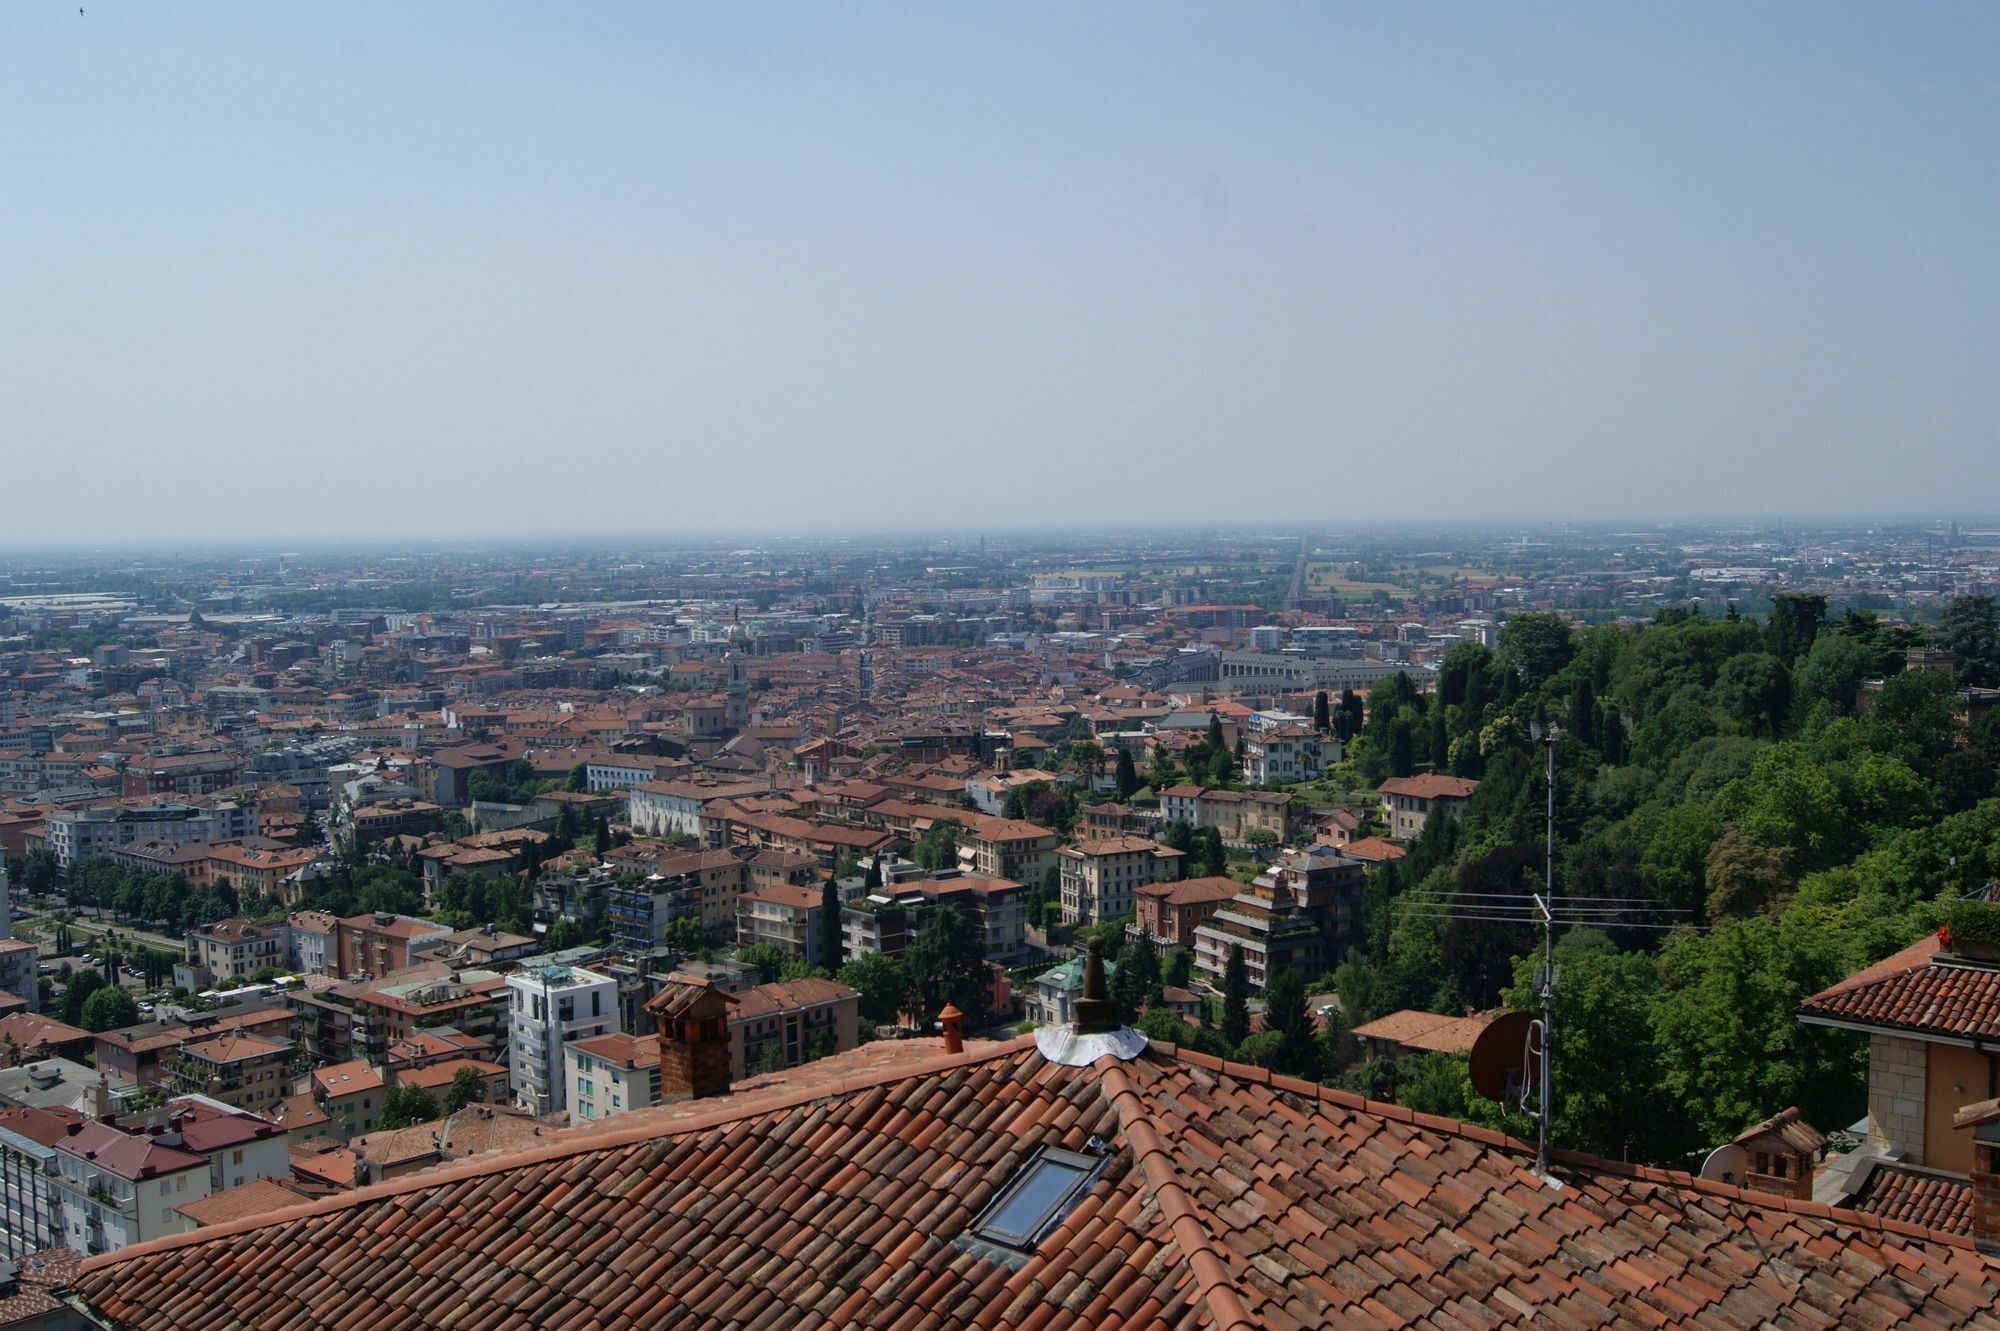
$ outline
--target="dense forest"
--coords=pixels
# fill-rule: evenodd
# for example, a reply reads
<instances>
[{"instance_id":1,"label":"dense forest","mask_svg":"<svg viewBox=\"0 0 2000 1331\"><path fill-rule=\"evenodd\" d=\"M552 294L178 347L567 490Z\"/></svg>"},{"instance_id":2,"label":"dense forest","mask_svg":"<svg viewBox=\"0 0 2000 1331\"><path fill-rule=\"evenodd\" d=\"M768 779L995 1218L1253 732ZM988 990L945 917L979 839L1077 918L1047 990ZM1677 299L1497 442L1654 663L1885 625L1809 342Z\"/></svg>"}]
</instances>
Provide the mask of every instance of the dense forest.
<instances>
[{"instance_id":1,"label":"dense forest","mask_svg":"<svg viewBox=\"0 0 2000 1331\"><path fill-rule=\"evenodd\" d=\"M1960 685L2000 685L2000 630L1992 597L1962 597L1929 634L1858 611L1829 619L1822 597L1779 595L1766 621L1667 610L1642 627L1597 626L1578 632L1552 613L1515 616L1491 649L1464 643L1444 659L1436 693L1421 695L1399 674L1377 687L1353 759L1368 780L1432 769L1481 781L1462 818L1432 822L1406 858L1378 873L1366 899L1366 939L1334 977L1350 1025L1405 1007L1451 1012L1530 1004L1538 934L1531 926L1439 906L1445 893L1487 893L1493 902L1541 888L1547 782L1542 738L1554 730L1558 894L1634 904L1559 936L1555 1140L1613 1158L1677 1162L1792 1104L1825 1129L1852 1123L1864 1109L1864 1039L1798 1023L1798 1001L1935 929L1941 906L2000 876L2000 799L1994 798L2000 709L1965 724ZM1461 1065L1434 1056L1354 1069L1347 1080L1426 1108L1523 1128L1468 1092ZM1905 666L1911 648L1948 648L1955 670Z\"/></svg>"}]
</instances>

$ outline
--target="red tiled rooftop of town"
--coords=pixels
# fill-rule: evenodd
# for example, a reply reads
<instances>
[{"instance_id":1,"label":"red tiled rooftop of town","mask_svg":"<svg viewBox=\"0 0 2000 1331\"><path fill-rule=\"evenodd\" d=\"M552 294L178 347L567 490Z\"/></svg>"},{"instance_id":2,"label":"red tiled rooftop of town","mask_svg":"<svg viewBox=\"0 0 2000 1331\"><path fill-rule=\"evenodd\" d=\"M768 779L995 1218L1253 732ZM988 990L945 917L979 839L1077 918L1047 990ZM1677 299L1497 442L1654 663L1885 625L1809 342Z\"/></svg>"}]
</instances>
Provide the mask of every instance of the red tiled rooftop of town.
<instances>
[{"instance_id":1,"label":"red tiled rooftop of town","mask_svg":"<svg viewBox=\"0 0 2000 1331\"><path fill-rule=\"evenodd\" d=\"M1467 798L1477 789L1478 781L1470 779L1432 773L1407 777L1391 778L1381 783L1376 790L1383 794L1394 794L1426 799L1447 798Z\"/></svg>"},{"instance_id":2,"label":"red tiled rooftop of town","mask_svg":"<svg viewBox=\"0 0 2000 1331\"><path fill-rule=\"evenodd\" d=\"M1937 939L1930 937L1803 1001L1798 1013L1808 1021L1926 1032L1963 1038L2000 1039L2000 968L1976 963L1964 964L1942 956Z\"/></svg>"},{"instance_id":3,"label":"red tiled rooftop of town","mask_svg":"<svg viewBox=\"0 0 2000 1331\"><path fill-rule=\"evenodd\" d=\"M265 1219L253 1218L88 1259L75 1294L125 1331L383 1326L501 1331L666 1325L1054 1328L1557 1327L2000 1327L2000 1273L1961 1236L1674 1174L1556 1153L1558 1187L1534 1174L1532 1148L1493 1132L1159 1045L1132 1061L1070 1067L1043 1060L1030 1037L953 1054L881 1042L722 1097L636 1112L515 1154L459 1162ZM1039 1147L1087 1151L1110 1144L1103 1175L1018 1265L956 1242Z\"/></svg>"}]
</instances>

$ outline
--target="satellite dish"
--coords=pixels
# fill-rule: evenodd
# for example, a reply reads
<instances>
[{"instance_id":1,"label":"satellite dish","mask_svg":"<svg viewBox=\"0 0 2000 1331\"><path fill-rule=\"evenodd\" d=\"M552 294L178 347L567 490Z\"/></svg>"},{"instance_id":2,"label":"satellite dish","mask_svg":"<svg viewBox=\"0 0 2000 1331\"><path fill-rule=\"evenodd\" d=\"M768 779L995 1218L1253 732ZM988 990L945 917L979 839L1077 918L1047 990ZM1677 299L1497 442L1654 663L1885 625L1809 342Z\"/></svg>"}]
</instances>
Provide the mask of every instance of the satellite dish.
<instances>
[{"instance_id":1,"label":"satellite dish","mask_svg":"<svg viewBox=\"0 0 2000 1331\"><path fill-rule=\"evenodd\" d=\"M1477 1038L1470 1053L1469 1064L1470 1079L1475 1090L1484 1098L1503 1103L1513 1100L1532 1076L1539 1074L1539 1058L1534 1059L1531 1074L1528 1050L1529 1033L1535 1019L1525 1012L1507 1012L1491 1022Z\"/></svg>"},{"instance_id":2,"label":"satellite dish","mask_svg":"<svg viewBox=\"0 0 2000 1331\"><path fill-rule=\"evenodd\" d=\"M1699 1177L1706 1180L1732 1184L1736 1184L1744 1175L1749 1156L1745 1149L1732 1143L1719 1146L1708 1155L1699 1172Z\"/></svg>"}]
</instances>

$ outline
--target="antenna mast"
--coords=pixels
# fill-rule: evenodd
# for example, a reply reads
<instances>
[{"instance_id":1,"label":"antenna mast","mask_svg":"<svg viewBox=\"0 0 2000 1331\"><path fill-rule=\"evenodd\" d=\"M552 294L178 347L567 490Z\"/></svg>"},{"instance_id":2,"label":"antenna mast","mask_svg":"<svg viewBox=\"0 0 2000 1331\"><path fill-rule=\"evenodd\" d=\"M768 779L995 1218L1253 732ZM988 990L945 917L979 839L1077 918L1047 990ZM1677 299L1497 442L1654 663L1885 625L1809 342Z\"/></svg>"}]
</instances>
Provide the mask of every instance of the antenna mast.
<instances>
[{"instance_id":1,"label":"antenna mast","mask_svg":"<svg viewBox=\"0 0 2000 1331\"><path fill-rule=\"evenodd\" d=\"M1553 935L1555 919L1555 752L1559 731L1552 722L1543 731L1541 737L1547 756L1547 784L1545 850L1545 896L1540 902L1543 926L1544 960L1541 979L1541 1053L1539 1075L1537 1123L1538 1135L1536 1168L1539 1175L1548 1176L1551 1114L1553 1008L1557 977L1553 956Z\"/></svg>"}]
</instances>

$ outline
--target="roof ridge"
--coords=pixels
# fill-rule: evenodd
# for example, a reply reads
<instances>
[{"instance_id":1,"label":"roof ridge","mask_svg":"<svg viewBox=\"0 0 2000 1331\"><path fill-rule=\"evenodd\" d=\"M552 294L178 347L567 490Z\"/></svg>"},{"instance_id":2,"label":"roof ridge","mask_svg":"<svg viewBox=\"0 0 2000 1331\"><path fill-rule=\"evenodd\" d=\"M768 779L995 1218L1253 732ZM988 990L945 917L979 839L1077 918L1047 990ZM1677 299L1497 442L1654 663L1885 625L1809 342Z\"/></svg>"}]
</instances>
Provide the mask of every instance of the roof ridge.
<instances>
[{"instance_id":1,"label":"roof ridge","mask_svg":"<svg viewBox=\"0 0 2000 1331\"><path fill-rule=\"evenodd\" d=\"M686 1135L763 1114L776 1113L903 1080L1008 1057L1034 1047L1034 1037L1030 1035L967 1046L962 1054L939 1054L810 1085L755 1100L717 1097L712 1111L693 1113L662 1126L652 1121L659 1116L638 1109L630 1113L643 1121L603 1131L577 1131L570 1137L520 1151L487 1153L267 1214L155 1239L86 1258L82 1270L96 1270L140 1257L234 1235L280 1222L289 1222L506 1170L603 1150L613 1150L654 1139ZM667 1108L701 1101L679 1101Z\"/></svg>"},{"instance_id":2,"label":"roof ridge","mask_svg":"<svg viewBox=\"0 0 2000 1331\"><path fill-rule=\"evenodd\" d=\"M1100 1061L1103 1081L1125 1136L1132 1147L1141 1172L1167 1220L1195 1280L1200 1301L1207 1307L1212 1325L1220 1331L1241 1327L1253 1331L1257 1324L1251 1318L1220 1251L1200 1219L1195 1204L1181 1184L1165 1146L1146 1113L1144 1100L1113 1056L1105 1056L1111 1062Z\"/></svg>"}]
</instances>

